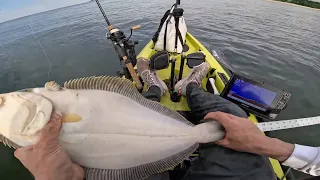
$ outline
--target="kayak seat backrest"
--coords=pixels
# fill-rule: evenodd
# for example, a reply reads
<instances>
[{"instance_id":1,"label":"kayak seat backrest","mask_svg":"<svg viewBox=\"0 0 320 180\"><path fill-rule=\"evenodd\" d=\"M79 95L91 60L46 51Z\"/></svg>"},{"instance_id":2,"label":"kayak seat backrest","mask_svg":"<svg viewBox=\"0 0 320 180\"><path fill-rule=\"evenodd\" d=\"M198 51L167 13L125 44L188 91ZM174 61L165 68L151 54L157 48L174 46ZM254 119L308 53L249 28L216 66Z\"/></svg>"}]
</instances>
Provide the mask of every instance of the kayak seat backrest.
<instances>
[{"instance_id":1,"label":"kayak seat backrest","mask_svg":"<svg viewBox=\"0 0 320 180\"><path fill-rule=\"evenodd\" d=\"M152 56L151 55L150 62L150 68L153 70L160 70L168 68L169 66L170 57L168 52L166 51L160 51L158 52Z\"/></svg>"},{"instance_id":2,"label":"kayak seat backrest","mask_svg":"<svg viewBox=\"0 0 320 180\"><path fill-rule=\"evenodd\" d=\"M186 60L187 58L187 64L189 68L192 68L201 64L204 62L205 62L205 60L206 56L201 52L195 52L197 53L192 53L187 55Z\"/></svg>"}]
</instances>

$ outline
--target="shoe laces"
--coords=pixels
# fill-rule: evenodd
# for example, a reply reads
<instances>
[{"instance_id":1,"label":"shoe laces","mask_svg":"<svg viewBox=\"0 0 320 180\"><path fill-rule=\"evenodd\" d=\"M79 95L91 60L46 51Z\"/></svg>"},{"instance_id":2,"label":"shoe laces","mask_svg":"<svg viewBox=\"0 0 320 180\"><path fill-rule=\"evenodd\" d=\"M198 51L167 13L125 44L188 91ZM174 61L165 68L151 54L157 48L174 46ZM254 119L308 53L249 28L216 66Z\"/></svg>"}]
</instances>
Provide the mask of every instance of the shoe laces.
<instances>
[{"instance_id":1,"label":"shoe laces","mask_svg":"<svg viewBox=\"0 0 320 180\"><path fill-rule=\"evenodd\" d=\"M155 78L153 74L150 70L146 70L142 72L141 74L144 78L143 79L147 82L145 82L147 85L149 89L150 86L157 85Z\"/></svg>"},{"instance_id":2,"label":"shoe laces","mask_svg":"<svg viewBox=\"0 0 320 180\"><path fill-rule=\"evenodd\" d=\"M197 84L201 83L201 81L203 76L203 72L200 70L193 69L192 73L190 77L190 81L196 82Z\"/></svg>"}]
</instances>

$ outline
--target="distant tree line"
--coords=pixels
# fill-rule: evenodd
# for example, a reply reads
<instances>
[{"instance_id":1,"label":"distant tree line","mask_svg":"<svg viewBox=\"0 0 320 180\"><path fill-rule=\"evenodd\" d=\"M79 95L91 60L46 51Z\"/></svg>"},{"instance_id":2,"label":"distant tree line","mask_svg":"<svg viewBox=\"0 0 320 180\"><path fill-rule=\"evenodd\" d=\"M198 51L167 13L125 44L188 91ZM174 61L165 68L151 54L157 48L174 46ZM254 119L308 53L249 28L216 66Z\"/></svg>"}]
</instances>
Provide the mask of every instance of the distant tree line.
<instances>
[{"instance_id":1,"label":"distant tree line","mask_svg":"<svg viewBox=\"0 0 320 180\"><path fill-rule=\"evenodd\" d=\"M285 2L292 3L300 5L309 7L316 8L320 9L320 3L318 2L311 1L307 0L276 0L279 1Z\"/></svg>"}]
</instances>

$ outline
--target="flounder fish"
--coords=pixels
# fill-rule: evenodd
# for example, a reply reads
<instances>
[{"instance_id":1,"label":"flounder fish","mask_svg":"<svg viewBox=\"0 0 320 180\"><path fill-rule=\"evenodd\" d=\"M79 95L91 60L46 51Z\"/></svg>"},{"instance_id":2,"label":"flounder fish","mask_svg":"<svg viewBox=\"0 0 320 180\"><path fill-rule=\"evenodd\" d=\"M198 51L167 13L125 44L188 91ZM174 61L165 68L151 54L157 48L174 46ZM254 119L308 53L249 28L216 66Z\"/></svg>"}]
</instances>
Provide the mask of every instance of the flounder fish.
<instances>
[{"instance_id":1,"label":"flounder fish","mask_svg":"<svg viewBox=\"0 0 320 180\"><path fill-rule=\"evenodd\" d=\"M146 99L140 94L129 80L114 77L98 76L84 78L71 80L66 82L63 88L56 82L48 82L44 88L35 88L25 91L0 94L0 141L12 148L24 147L35 144L38 140L39 132L48 122L53 109L63 114L63 124L59 138L60 145L70 156L74 162L85 167L87 180L121 180L144 179L154 174L163 172L179 164L198 148L199 143L207 143L219 140L225 135L218 122L212 121L196 125L192 124L178 113L156 102Z\"/></svg>"}]
</instances>

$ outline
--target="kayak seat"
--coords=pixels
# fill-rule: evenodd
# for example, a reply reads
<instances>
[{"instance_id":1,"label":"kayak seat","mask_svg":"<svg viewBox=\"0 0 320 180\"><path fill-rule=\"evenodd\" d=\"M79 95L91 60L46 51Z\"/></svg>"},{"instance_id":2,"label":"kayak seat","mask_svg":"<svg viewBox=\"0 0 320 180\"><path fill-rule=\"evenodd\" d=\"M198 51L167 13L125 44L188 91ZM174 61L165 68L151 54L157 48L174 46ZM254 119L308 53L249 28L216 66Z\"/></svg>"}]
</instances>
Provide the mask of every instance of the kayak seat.
<instances>
[{"instance_id":1,"label":"kayak seat","mask_svg":"<svg viewBox=\"0 0 320 180\"><path fill-rule=\"evenodd\" d=\"M160 51L158 52L152 56L150 58L150 68L153 70L160 70L165 69L169 67L170 57L169 53L166 51Z\"/></svg>"},{"instance_id":2,"label":"kayak seat","mask_svg":"<svg viewBox=\"0 0 320 180\"><path fill-rule=\"evenodd\" d=\"M187 63L188 67L192 69L192 68L201 64L204 62L205 62L206 56L201 52L195 52L197 53L192 53L187 55L186 60L187 58Z\"/></svg>"}]
</instances>

